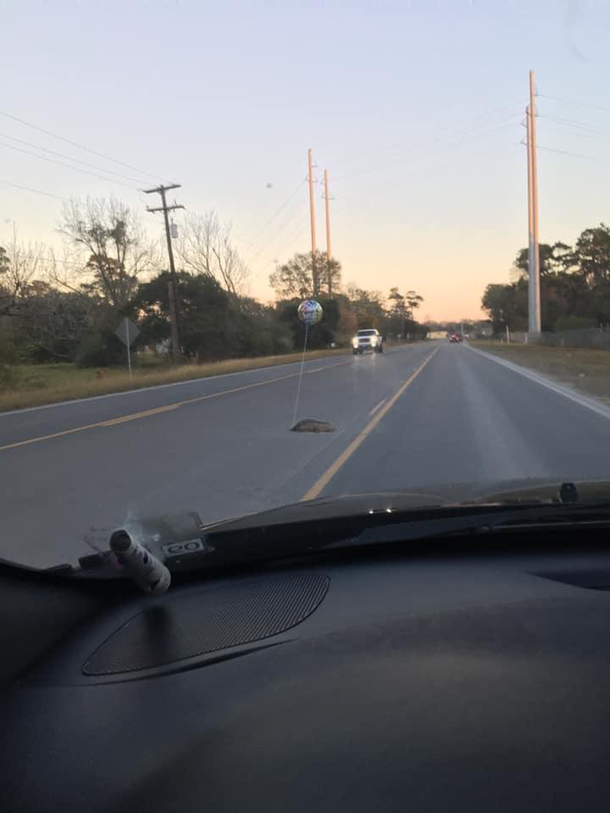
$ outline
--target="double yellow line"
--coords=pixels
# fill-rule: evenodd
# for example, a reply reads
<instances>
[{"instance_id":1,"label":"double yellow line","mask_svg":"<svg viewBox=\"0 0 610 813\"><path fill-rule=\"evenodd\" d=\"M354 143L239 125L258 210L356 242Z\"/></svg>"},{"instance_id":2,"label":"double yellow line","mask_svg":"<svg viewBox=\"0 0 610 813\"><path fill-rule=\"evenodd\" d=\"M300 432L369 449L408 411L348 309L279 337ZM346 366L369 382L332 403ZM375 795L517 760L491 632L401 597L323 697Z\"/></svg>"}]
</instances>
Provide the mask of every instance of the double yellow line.
<instances>
[{"instance_id":1,"label":"double yellow line","mask_svg":"<svg viewBox=\"0 0 610 813\"><path fill-rule=\"evenodd\" d=\"M374 416L365 427L335 461L314 484L300 500L304 501L314 499L320 495L323 490L342 467L362 444L366 438L384 417L431 360L438 351L438 348L433 351L415 371L399 388L395 393Z\"/></svg>"}]
</instances>

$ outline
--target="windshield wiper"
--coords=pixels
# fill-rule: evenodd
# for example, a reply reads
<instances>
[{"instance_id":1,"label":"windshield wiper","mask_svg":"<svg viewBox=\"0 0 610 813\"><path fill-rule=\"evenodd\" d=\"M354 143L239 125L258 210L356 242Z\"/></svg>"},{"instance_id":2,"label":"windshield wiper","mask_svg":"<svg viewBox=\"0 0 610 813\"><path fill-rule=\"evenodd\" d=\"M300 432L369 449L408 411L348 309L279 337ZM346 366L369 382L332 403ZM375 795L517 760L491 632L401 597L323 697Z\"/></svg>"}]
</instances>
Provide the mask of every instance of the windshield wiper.
<instances>
[{"instance_id":1,"label":"windshield wiper","mask_svg":"<svg viewBox=\"0 0 610 813\"><path fill-rule=\"evenodd\" d=\"M383 512L319 520L290 522L234 529L226 528L209 529L203 537L208 553L191 559L192 567L209 567L265 559L281 558L350 547L433 539L440 537L458 537L546 528L592 526L607 527L610 522L610 503L591 504L526 504L509 505L468 505L404 511Z\"/></svg>"},{"instance_id":2,"label":"windshield wiper","mask_svg":"<svg viewBox=\"0 0 610 813\"><path fill-rule=\"evenodd\" d=\"M529 503L509 504L470 504L401 510L379 509L351 515L279 521L257 522L256 516L204 528L196 514L165 516L142 521L129 531L133 538L158 558L173 573L216 568L266 560L277 560L345 548L449 538L468 537L546 529L559 529L606 527L610 524L610 503ZM79 568L53 569L67 575L121 578L109 551L81 558Z\"/></svg>"}]
</instances>

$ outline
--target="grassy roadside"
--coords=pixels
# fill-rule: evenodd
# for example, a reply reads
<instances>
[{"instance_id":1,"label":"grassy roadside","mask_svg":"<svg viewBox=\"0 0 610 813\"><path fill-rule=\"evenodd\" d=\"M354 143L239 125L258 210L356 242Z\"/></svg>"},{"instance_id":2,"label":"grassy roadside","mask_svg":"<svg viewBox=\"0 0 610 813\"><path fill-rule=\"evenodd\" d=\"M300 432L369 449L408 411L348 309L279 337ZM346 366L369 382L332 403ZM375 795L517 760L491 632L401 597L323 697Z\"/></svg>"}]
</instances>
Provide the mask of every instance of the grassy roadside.
<instances>
[{"instance_id":1,"label":"grassy roadside","mask_svg":"<svg viewBox=\"0 0 610 813\"><path fill-rule=\"evenodd\" d=\"M42 405L112 393L144 388L157 385L197 379L218 375L292 363L301 359L301 352L285 355L231 360L202 364L188 364L173 368L159 363L148 364L135 369L131 378L126 370L113 368L100 370L90 368L80 369L68 364L21 365L13 368L14 380L0 385L0 412L9 410ZM308 361L336 355L343 355L350 350L312 350L305 355Z\"/></svg>"},{"instance_id":2,"label":"grassy roadside","mask_svg":"<svg viewBox=\"0 0 610 813\"><path fill-rule=\"evenodd\" d=\"M473 347L489 352L515 363L547 375L558 382L584 394L591 395L610 404L610 350L594 348L568 348L537 346L532 344L509 344L492 341L470 341Z\"/></svg>"}]
</instances>

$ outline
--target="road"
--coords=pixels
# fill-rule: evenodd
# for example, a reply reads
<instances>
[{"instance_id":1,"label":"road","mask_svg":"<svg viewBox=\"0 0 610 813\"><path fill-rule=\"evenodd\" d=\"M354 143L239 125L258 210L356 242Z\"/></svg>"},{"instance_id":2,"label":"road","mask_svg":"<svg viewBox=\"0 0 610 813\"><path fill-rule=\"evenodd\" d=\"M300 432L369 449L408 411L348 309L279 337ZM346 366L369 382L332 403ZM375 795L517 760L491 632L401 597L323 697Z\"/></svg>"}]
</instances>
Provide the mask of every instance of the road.
<instances>
[{"instance_id":1,"label":"road","mask_svg":"<svg viewBox=\"0 0 610 813\"><path fill-rule=\"evenodd\" d=\"M339 356L305 363L298 416L328 420L337 430L330 434L290 433L298 379L298 363L0 415L0 557L34 566L47 567L90 552L88 545L106 545L111 531L133 517L196 509L205 523L318 496L400 489L459 482L483 482L530 477L552 477L560 480L610 478L610 411L594 410L463 345L429 342L387 350L383 355Z\"/></svg>"}]
</instances>

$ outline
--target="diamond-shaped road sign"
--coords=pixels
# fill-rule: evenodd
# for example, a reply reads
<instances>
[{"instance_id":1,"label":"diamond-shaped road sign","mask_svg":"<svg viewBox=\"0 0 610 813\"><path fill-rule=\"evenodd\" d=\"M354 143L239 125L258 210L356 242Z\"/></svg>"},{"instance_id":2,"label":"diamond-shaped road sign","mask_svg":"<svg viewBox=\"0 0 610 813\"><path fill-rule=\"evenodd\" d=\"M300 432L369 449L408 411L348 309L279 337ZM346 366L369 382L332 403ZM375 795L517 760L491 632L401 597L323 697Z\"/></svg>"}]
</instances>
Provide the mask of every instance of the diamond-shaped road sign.
<instances>
[{"instance_id":1,"label":"diamond-shaped road sign","mask_svg":"<svg viewBox=\"0 0 610 813\"><path fill-rule=\"evenodd\" d=\"M124 318L115 332L119 339L128 347L133 343L139 334L140 331L136 324L127 318Z\"/></svg>"}]
</instances>

